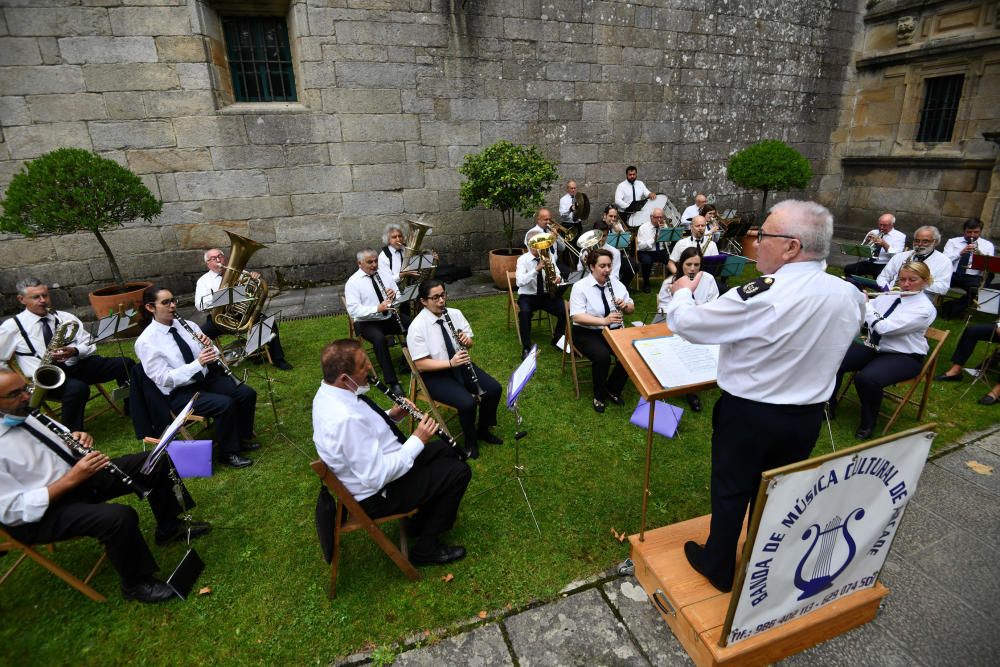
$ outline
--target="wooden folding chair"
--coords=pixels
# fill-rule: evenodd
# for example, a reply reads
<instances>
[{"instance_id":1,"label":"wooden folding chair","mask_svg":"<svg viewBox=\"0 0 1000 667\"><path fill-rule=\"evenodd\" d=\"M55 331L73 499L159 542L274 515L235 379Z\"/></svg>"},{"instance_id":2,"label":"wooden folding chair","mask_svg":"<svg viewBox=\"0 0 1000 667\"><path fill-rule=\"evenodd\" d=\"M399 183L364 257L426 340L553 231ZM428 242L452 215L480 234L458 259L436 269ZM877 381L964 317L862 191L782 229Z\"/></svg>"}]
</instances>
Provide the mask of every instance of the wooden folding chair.
<instances>
[{"instance_id":1,"label":"wooden folding chair","mask_svg":"<svg viewBox=\"0 0 1000 667\"><path fill-rule=\"evenodd\" d=\"M401 520L399 525L400 547L396 547L378 526L384 523L411 517L419 510L371 519L343 484L322 460L315 460L310 465L327 488L333 493L337 503L334 522L333 543L330 577L329 598L335 598L340 550L340 538L342 534L363 528L376 543L411 581L421 580L421 575L409 561L406 540L405 524Z\"/></svg>"},{"instance_id":2,"label":"wooden folding chair","mask_svg":"<svg viewBox=\"0 0 1000 667\"><path fill-rule=\"evenodd\" d=\"M445 431L448 435L455 437L448 427L449 421L455 420L458 414L456 409L444 403L433 400L427 387L420 373L417 369L407 348L403 348L403 355L411 370L408 397L414 404L424 403L429 408L423 412L430 411L431 415ZM409 428L412 432L416 420L411 416ZM442 414L442 410L450 411L446 419ZM465 433L460 433L458 437L463 437Z\"/></svg>"},{"instance_id":3,"label":"wooden folding chair","mask_svg":"<svg viewBox=\"0 0 1000 667\"><path fill-rule=\"evenodd\" d=\"M564 373L568 357L569 359L576 399L580 398L579 382L577 364L584 366L591 363L576 347L573 341L572 332L572 320L570 316L570 307L569 302L565 302L566 315L565 336L565 342L570 347L568 352L564 344L562 352L561 374Z\"/></svg>"},{"instance_id":4,"label":"wooden folding chair","mask_svg":"<svg viewBox=\"0 0 1000 667\"><path fill-rule=\"evenodd\" d=\"M106 597L88 585L106 558L106 554L102 551L101 556L84 579L80 579L47 557L43 555L34 547L19 541L9 535L5 529L0 526L0 552L21 552L14 563L0 578L0 586L4 583L14 571L26 558L30 558L57 577L96 602L106 602ZM50 544L46 546L50 554L55 552L54 545Z\"/></svg>"},{"instance_id":5,"label":"wooden folding chair","mask_svg":"<svg viewBox=\"0 0 1000 667\"><path fill-rule=\"evenodd\" d=\"M932 342L924 363L919 373L911 379L902 381L891 386L905 385L905 391L892 391L889 386L883 389L883 397L897 403L895 410L889 415L882 414L889 417L881 435L886 435L899 417L903 409L908 405L917 407L916 419L918 423L922 418L929 398L932 382L936 372L936 363L944 342L950 336L950 331L929 327L924 336ZM850 380L846 383L839 396L841 400L855 377L852 372ZM911 398L922 383L924 385L919 400Z\"/></svg>"},{"instance_id":6,"label":"wooden folding chair","mask_svg":"<svg viewBox=\"0 0 1000 667\"><path fill-rule=\"evenodd\" d=\"M516 293L514 289L514 283L517 273L508 271L506 276L508 291L508 327L509 329L511 318L511 313L514 313L515 326L519 322L518 318L520 310L517 301ZM548 321L550 336L553 332L551 316L547 311L540 309L535 311L533 316L532 325L543 322L544 320ZM520 326L516 326L519 343L522 350L530 346L530 341L526 344L521 338Z\"/></svg>"},{"instance_id":7,"label":"wooden folding chair","mask_svg":"<svg viewBox=\"0 0 1000 667\"><path fill-rule=\"evenodd\" d=\"M371 343L357 332L354 321L347 310L346 298L341 294L340 299L346 315L348 319L348 337L356 339L364 346L368 349L372 349ZM390 348L397 345L402 346L402 339L400 335L395 334L391 334L386 336L387 341Z\"/></svg>"}]
</instances>

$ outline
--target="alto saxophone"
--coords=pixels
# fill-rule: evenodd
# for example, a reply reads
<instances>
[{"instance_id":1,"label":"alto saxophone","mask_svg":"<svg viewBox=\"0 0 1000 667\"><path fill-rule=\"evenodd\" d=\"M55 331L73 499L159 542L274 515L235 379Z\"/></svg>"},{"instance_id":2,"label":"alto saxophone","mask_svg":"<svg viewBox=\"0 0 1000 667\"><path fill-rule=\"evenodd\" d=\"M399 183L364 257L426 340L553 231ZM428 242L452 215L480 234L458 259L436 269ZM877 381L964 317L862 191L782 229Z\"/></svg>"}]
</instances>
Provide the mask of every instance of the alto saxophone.
<instances>
[{"instance_id":1,"label":"alto saxophone","mask_svg":"<svg viewBox=\"0 0 1000 667\"><path fill-rule=\"evenodd\" d=\"M78 322L71 320L57 326L38 366L32 376L32 387L46 391L54 390L59 387L65 382L66 376L65 371L53 362L54 353L65 346L75 338L79 329ZM55 314L54 309L49 312Z\"/></svg>"}]
</instances>

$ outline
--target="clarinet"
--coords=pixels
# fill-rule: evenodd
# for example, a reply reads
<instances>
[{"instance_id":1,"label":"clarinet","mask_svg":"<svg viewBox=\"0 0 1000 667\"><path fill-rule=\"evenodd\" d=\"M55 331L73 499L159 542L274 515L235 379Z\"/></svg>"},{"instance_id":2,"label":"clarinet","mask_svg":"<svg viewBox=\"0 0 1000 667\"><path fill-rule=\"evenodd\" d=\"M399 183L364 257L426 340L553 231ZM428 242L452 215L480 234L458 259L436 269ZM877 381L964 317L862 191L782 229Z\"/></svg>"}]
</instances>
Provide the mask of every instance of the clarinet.
<instances>
[{"instance_id":1,"label":"clarinet","mask_svg":"<svg viewBox=\"0 0 1000 667\"><path fill-rule=\"evenodd\" d=\"M374 385L388 397L392 402L400 407L408 414L416 420L422 420L425 415L405 401L403 398L392 393L391 389L375 375L369 375L368 378L369 383ZM468 457L468 453L440 424L435 432L438 436L456 450L461 460L465 461Z\"/></svg>"},{"instance_id":2,"label":"clarinet","mask_svg":"<svg viewBox=\"0 0 1000 667\"><path fill-rule=\"evenodd\" d=\"M447 308L442 308L442 315L453 337L461 350L467 352L467 348L460 342L457 331L453 323ZM465 365L465 367L469 374L470 378L475 385L477 397L483 396L486 392L481 386L471 358Z\"/></svg>"},{"instance_id":3,"label":"clarinet","mask_svg":"<svg viewBox=\"0 0 1000 667\"><path fill-rule=\"evenodd\" d=\"M65 426L43 414L39 410L35 410L30 413L38 422L55 435L73 452L81 457L92 451L84 446L74 438L69 430ZM107 472L127 486L141 499L145 499L152 491L144 487L110 460L103 470Z\"/></svg>"},{"instance_id":4,"label":"clarinet","mask_svg":"<svg viewBox=\"0 0 1000 667\"><path fill-rule=\"evenodd\" d=\"M607 288L611 300L609 305L611 312L620 312L620 311L615 302L616 298L613 291L612 280L610 275L607 280ZM608 329L615 329L620 328L624 325L621 322L616 324L610 324Z\"/></svg>"},{"instance_id":5,"label":"clarinet","mask_svg":"<svg viewBox=\"0 0 1000 667\"><path fill-rule=\"evenodd\" d=\"M217 363L221 370L235 382L238 387L244 382L234 375L228 364L226 363L220 350L212 343L205 344L201 342L197 335L187 322L179 315L175 314L174 318L181 327L204 349L214 349L217 354L217 356L213 363Z\"/></svg>"},{"instance_id":6,"label":"clarinet","mask_svg":"<svg viewBox=\"0 0 1000 667\"><path fill-rule=\"evenodd\" d=\"M402 333L406 334L406 328L403 323L399 314L398 309L391 307L388 310L392 313ZM384 296L388 294L383 282L380 277L377 269L376 272L372 274L373 279L378 286Z\"/></svg>"}]
</instances>

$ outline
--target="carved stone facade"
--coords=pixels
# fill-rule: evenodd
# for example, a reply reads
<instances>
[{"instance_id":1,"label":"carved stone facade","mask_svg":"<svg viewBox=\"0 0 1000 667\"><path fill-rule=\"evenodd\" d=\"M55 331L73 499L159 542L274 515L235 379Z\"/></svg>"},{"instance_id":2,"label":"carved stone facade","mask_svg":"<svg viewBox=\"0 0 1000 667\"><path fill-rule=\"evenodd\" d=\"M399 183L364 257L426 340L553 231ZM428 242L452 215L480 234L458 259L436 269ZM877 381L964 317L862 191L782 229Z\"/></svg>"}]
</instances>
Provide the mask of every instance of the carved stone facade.
<instances>
[{"instance_id":1,"label":"carved stone facade","mask_svg":"<svg viewBox=\"0 0 1000 667\"><path fill-rule=\"evenodd\" d=\"M820 185L821 199L835 210L843 233L859 236L872 227L879 214L886 211L894 212L902 229L909 235L920 224L937 224L945 237L958 235L963 219L979 216L995 236L1000 229L1000 174L997 163L998 149L996 137L1000 127L1000 30L996 19L1000 5L994 0L965 1L947 0L883 0L870 6L865 16L860 52L851 64L840 125L832 137L831 159ZM933 116L933 109L927 110L929 89L948 78L961 86L950 139L920 142L922 131Z\"/></svg>"}]
</instances>

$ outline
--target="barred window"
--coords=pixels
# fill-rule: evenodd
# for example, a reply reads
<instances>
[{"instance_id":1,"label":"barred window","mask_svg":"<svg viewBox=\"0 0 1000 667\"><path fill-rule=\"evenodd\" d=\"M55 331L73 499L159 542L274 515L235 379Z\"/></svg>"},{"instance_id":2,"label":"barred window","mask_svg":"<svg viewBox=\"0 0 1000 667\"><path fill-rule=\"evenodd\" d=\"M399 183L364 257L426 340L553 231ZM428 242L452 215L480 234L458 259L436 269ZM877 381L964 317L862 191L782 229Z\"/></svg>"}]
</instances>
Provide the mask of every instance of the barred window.
<instances>
[{"instance_id":1,"label":"barred window","mask_svg":"<svg viewBox=\"0 0 1000 667\"><path fill-rule=\"evenodd\" d=\"M964 74L945 76L925 79L925 93L920 123L916 138L918 142L934 143L951 142L964 80Z\"/></svg>"},{"instance_id":2,"label":"barred window","mask_svg":"<svg viewBox=\"0 0 1000 667\"><path fill-rule=\"evenodd\" d=\"M222 19L228 59L232 79L235 101L240 102L281 102L296 101L295 83L287 27L283 17L227 16Z\"/></svg>"}]
</instances>

